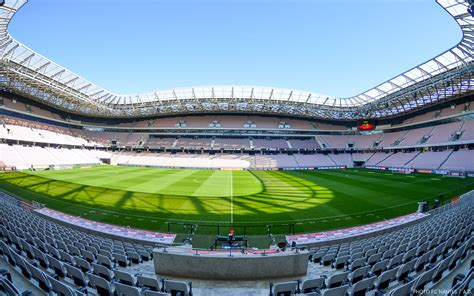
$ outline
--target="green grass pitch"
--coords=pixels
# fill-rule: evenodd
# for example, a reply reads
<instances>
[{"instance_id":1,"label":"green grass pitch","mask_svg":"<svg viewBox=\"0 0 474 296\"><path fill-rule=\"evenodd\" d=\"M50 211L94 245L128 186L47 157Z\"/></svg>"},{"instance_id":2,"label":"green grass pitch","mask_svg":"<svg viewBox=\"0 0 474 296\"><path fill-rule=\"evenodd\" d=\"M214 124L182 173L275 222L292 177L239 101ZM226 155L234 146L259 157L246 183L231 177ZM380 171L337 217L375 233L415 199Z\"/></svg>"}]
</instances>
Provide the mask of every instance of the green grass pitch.
<instances>
[{"instance_id":1,"label":"green grass pitch","mask_svg":"<svg viewBox=\"0 0 474 296\"><path fill-rule=\"evenodd\" d=\"M440 176L415 174L409 175L359 169L316 171L233 171L169 169L104 166L58 171L0 173L0 188L22 198L45 203L48 207L93 220L151 230L168 231L168 222L199 224L197 234L216 234L215 225L245 227L248 234L266 234L267 225L273 225L272 233L286 233L290 224L294 224L297 232L318 231L358 225L391 218L416 211L418 200L435 200L441 193L447 198L455 196L474 188L474 180L469 178L444 178ZM183 225L171 224L173 232L183 232Z\"/></svg>"}]
</instances>

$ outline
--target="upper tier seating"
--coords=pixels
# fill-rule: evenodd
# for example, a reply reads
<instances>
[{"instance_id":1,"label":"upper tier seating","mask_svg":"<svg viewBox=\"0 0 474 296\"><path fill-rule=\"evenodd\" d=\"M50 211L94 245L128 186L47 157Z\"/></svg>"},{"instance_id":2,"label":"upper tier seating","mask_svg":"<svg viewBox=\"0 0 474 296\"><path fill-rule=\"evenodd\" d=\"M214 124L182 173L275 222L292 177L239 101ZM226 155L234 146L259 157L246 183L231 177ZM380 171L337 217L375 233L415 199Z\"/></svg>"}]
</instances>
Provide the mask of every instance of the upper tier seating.
<instances>
[{"instance_id":1,"label":"upper tier seating","mask_svg":"<svg viewBox=\"0 0 474 296\"><path fill-rule=\"evenodd\" d=\"M426 128L421 128L410 130L404 135L402 139L398 144L398 146L411 146L421 144L425 143L424 142L425 137L428 138L431 133L433 129L432 127L424 127Z\"/></svg>"},{"instance_id":2,"label":"upper tier seating","mask_svg":"<svg viewBox=\"0 0 474 296\"><path fill-rule=\"evenodd\" d=\"M448 142L452 140L454 135L458 132L463 124L463 122L459 121L455 122L454 122L437 126L433 129L431 133L431 137L428 139L427 143L431 144L438 143L444 143Z\"/></svg>"},{"instance_id":3,"label":"upper tier seating","mask_svg":"<svg viewBox=\"0 0 474 296\"><path fill-rule=\"evenodd\" d=\"M253 142L253 147L257 149L288 149L289 147L286 140L278 139L271 140L263 139L255 139L251 142Z\"/></svg>"},{"instance_id":4,"label":"upper tier seating","mask_svg":"<svg viewBox=\"0 0 474 296\"><path fill-rule=\"evenodd\" d=\"M172 148L177 140L177 139L173 137L161 138L149 137L147 141L144 145L144 146L152 148Z\"/></svg>"},{"instance_id":5,"label":"upper tier seating","mask_svg":"<svg viewBox=\"0 0 474 296\"><path fill-rule=\"evenodd\" d=\"M314 150L319 149L321 148L318 142L314 139L300 140L296 139L293 139L289 140L290 144L293 149L297 149Z\"/></svg>"},{"instance_id":6,"label":"upper tier seating","mask_svg":"<svg viewBox=\"0 0 474 296\"><path fill-rule=\"evenodd\" d=\"M470 119L472 120L466 120L464 124L461 129L462 133L462 134L459 140L462 141L473 141L474 139L474 119Z\"/></svg>"},{"instance_id":7,"label":"upper tier seating","mask_svg":"<svg viewBox=\"0 0 474 296\"><path fill-rule=\"evenodd\" d=\"M214 144L213 148L218 149L224 148L225 149L237 149L247 148L247 149L251 148L249 139L247 138L243 139L239 138L232 139L234 138L217 138L214 140Z\"/></svg>"},{"instance_id":8,"label":"upper tier seating","mask_svg":"<svg viewBox=\"0 0 474 296\"><path fill-rule=\"evenodd\" d=\"M211 140L209 139L204 138L196 139L185 138L181 138L179 139L178 139L175 145L176 148L210 148L211 146Z\"/></svg>"},{"instance_id":9,"label":"upper tier seating","mask_svg":"<svg viewBox=\"0 0 474 296\"><path fill-rule=\"evenodd\" d=\"M424 145L422 147L449 144L463 144L474 142L474 120L467 118L462 121L456 121L439 125L394 132L387 131L383 133L348 135L317 135L307 140L287 138L287 139L269 137L264 139L234 138L222 138L218 136L196 137L190 138L182 135L158 137L154 137L147 133L126 131L120 132L81 130L83 129L70 128L4 116L0 120L0 139L7 141L25 141L43 144L50 144L93 147L97 146L126 147L138 148L147 147L155 149L161 148L192 149L243 149L306 149L310 150L319 149L349 149L402 148Z\"/></svg>"}]
</instances>

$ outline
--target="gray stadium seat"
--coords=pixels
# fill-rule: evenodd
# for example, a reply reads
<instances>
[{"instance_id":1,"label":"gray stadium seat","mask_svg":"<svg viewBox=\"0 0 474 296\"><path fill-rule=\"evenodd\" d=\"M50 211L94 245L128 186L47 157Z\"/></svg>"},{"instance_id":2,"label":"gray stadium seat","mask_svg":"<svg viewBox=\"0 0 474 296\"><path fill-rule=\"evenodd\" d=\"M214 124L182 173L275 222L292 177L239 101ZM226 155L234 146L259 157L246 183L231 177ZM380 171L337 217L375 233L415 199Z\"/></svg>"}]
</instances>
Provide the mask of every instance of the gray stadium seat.
<instances>
[{"instance_id":1,"label":"gray stadium seat","mask_svg":"<svg viewBox=\"0 0 474 296\"><path fill-rule=\"evenodd\" d=\"M398 270L401 267L398 267L391 269L384 272L378 277L374 283L375 289L378 290L382 290L388 287L391 282L396 280L396 277Z\"/></svg>"},{"instance_id":2,"label":"gray stadium seat","mask_svg":"<svg viewBox=\"0 0 474 296\"><path fill-rule=\"evenodd\" d=\"M43 244L43 246L45 249L44 251L43 248L41 246L42 242L41 244L37 244L35 240L35 242L38 248L44 252L49 254L55 258L57 259L61 259L61 256L59 250L58 250L52 246L51 246L47 244Z\"/></svg>"},{"instance_id":3,"label":"gray stadium seat","mask_svg":"<svg viewBox=\"0 0 474 296\"><path fill-rule=\"evenodd\" d=\"M92 263L93 271L94 274L99 276L107 280L107 281L111 281L114 277L114 273L111 270L104 266L94 263Z\"/></svg>"},{"instance_id":4,"label":"gray stadium seat","mask_svg":"<svg viewBox=\"0 0 474 296\"><path fill-rule=\"evenodd\" d=\"M366 264L366 258L365 257L357 259L350 264L349 269L350 271L354 271L359 268L360 268Z\"/></svg>"},{"instance_id":5,"label":"gray stadium seat","mask_svg":"<svg viewBox=\"0 0 474 296\"><path fill-rule=\"evenodd\" d=\"M340 256L336 257L334 262L333 263L333 268L340 269L344 268L345 267L347 263L350 258L350 256L348 255L344 256Z\"/></svg>"},{"instance_id":6,"label":"gray stadium seat","mask_svg":"<svg viewBox=\"0 0 474 296\"><path fill-rule=\"evenodd\" d=\"M115 266L114 265L111 260L107 257L103 255L99 254L96 255L97 261L97 263L102 265L110 269L111 269Z\"/></svg>"},{"instance_id":7,"label":"gray stadium seat","mask_svg":"<svg viewBox=\"0 0 474 296\"><path fill-rule=\"evenodd\" d=\"M270 295L274 296L287 295L291 295L296 293L297 289L297 284L299 284L295 281L291 281L293 282L289 282L277 283L272 285ZM168 292L168 289L164 289L167 290Z\"/></svg>"},{"instance_id":8,"label":"gray stadium seat","mask_svg":"<svg viewBox=\"0 0 474 296\"><path fill-rule=\"evenodd\" d=\"M413 259L413 260L402 265L401 265L399 270L397 274L397 278L399 281L403 281L414 269L415 264L417 260L418 259Z\"/></svg>"},{"instance_id":9,"label":"gray stadium seat","mask_svg":"<svg viewBox=\"0 0 474 296\"><path fill-rule=\"evenodd\" d=\"M331 264L335 258L336 256L337 255L333 253L331 254L327 254L323 256L320 263L321 263L321 265L327 266L331 265Z\"/></svg>"},{"instance_id":10,"label":"gray stadium seat","mask_svg":"<svg viewBox=\"0 0 474 296\"><path fill-rule=\"evenodd\" d=\"M115 258L119 266L124 267L126 267L130 265L130 261L127 257L126 255L118 253L113 253L113 255Z\"/></svg>"},{"instance_id":11,"label":"gray stadium seat","mask_svg":"<svg viewBox=\"0 0 474 296\"><path fill-rule=\"evenodd\" d=\"M11 254L16 265L17 266L19 267L23 275L29 279L31 279L32 275L32 271L30 267L31 264L30 264L21 256L14 252L9 248L10 250L10 254Z\"/></svg>"},{"instance_id":12,"label":"gray stadium seat","mask_svg":"<svg viewBox=\"0 0 474 296\"><path fill-rule=\"evenodd\" d=\"M345 285L339 287L327 289L322 292L322 296L346 296L346 293L349 287L349 285Z\"/></svg>"},{"instance_id":13,"label":"gray stadium seat","mask_svg":"<svg viewBox=\"0 0 474 296\"><path fill-rule=\"evenodd\" d=\"M86 273L92 271L92 268L90 264L87 260L78 257L74 257L75 264L82 272Z\"/></svg>"},{"instance_id":14,"label":"gray stadium seat","mask_svg":"<svg viewBox=\"0 0 474 296\"><path fill-rule=\"evenodd\" d=\"M130 258L132 263L137 264L141 263L142 261L142 260L139 254L134 252L127 252L127 254L128 254Z\"/></svg>"},{"instance_id":15,"label":"gray stadium seat","mask_svg":"<svg viewBox=\"0 0 474 296\"><path fill-rule=\"evenodd\" d=\"M144 296L171 296L171 294L164 292L150 291L148 290L144 292Z\"/></svg>"},{"instance_id":16,"label":"gray stadium seat","mask_svg":"<svg viewBox=\"0 0 474 296\"><path fill-rule=\"evenodd\" d=\"M190 293L189 292L188 284L183 282L168 280L164 280L163 283L164 286L163 287L165 291L173 295L174 295L179 292L180 293L184 296L186 296Z\"/></svg>"},{"instance_id":17,"label":"gray stadium seat","mask_svg":"<svg viewBox=\"0 0 474 296\"><path fill-rule=\"evenodd\" d=\"M348 278L350 283L353 284L354 284L363 279L367 276L370 270L370 266L365 266L360 268L359 268L349 274Z\"/></svg>"},{"instance_id":18,"label":"gray stadium seat","mask_svg":"<svg viewBox=\"0 0 474 296\"><path fill-rule=\"evenodd\" d=\"M81 251L80 249L81 255L84 259L85 259L90 263L95 262L96 260L95 255L91 252L87 250L82 249Z\"/></svg>"},{"instance_id":19,"label":"gray stadium seat","mask_svg":"<svg viewBox=\"0 0 474 296\"><path fill-rule=\"evenodd\" d=\"M153 291L159 291L160 289L159 281L155 278L138 275L137 278L137 284L138 286L143 288L147 288Z\"/></svg>"},{"instance_id":20,"label":"gray stadium seat","mask_svg":"<svg viewBox=\"0 0 474 296\"><path fill-rule=\"evenodd\" d=\"M429 261L431 254L433 251L433 250L426 253L425 253L417 259L417 260L414 267L416 272L418 272L424 269L425 265L429 263Z\"/></svg>"},{"instance_id":21,"label":"gray stadium seat","mask_svg":"<svg viewBox=\"0 0 474 296\"><path fill-rule=\"evenodd\" d=\"M139 296L141 295L140 291L141 290L136 287L131 286L123 284L117 283L114 284L115 288L115 296Z\"/></svg>"},{"instance_id":22,"label":"gray stadium seat","mask_svg":"<svg viewBox=\"0 0 474 296\"><path fill-rule=\"evenodd\" d=\"M332 288L341 286L345 284L346 284L347 280L348 280L349 272L345 272L343 273L335 274L329 277L326 281L326 287L328 288Z\"/></svg>"},{"instance_id":23,"label":"gray stadium seat","mask_svg":"<svg viewBox=\"0 0 474 296\"><path fill-rule=\"evenodd\" d=\"M136 282L136 281L135 277L131 274L130 273L118 270L114 270L115 279L120 283L123 284L131 286L135 286Z\"/></svg>"},{"instance_id":24,"label":"gray stadium seat","mask_svg":"<svg viewBox=\"0 0 474 296\"><path fill-rule=\"evenodd\" d=\"M360 281L351 286L348 290L348 295L351 296L362 296L366 295L366 292L372 289L374 281L378 277L374 276Z\"/></svg>"},{"instance_id":25,"label":"gray stadium seat","mask_svg":"<svg viewBox=\"0 0 474 296\"><path fill-rule=\"evenodd\" d=\"M67 272L65 267L63 263L53 257L49 255L47 255L48 260L49 264L49 267L53 269L55 273L58 277L63 278L66 276Z\"/></svg>"},{"instance_id":26,"label":"gray stadium seat","mask_svg":"<svg viewBox=\"0 0 474 296\"><path fill-rule=\"evenodd\" d=\"M86 278L84 273L78 268L72 266L68 264L65 264L65 266L68 276L73 279L75 285L79 286L84 287L87 285L88 281Z\"/></svg>"},{"instance_id":27,"label":"gray stadium seat","mask_svg":"<svg viewBox=\"0 0 474 296\"><path fill-rule=\"evenodd\" d=\"M367 261L367 264L371 266L372 266L381 260L382 256L382 254L378 253L379 254L374 254L369 257Z\"/></svg>"},{"instance_id":28,"label":"gray stadium seat","mask_svg":"<svg viewBox=\"0 0 474 296\"><path fill-rule=\"evenodd\" d=\"M300 288L303 294L304 293L314 292L323 288L325 279L325 278L320 277L322 278L310 279L308 279L303 281Z\"/></svg>"},{"instance_id":29,"label":"gray stadium seat","mask_svg":"<svg viewBox=\"0 0 474 296\"><path fill-rule=\"evenodd\" d=\"M411 290L415 280L413 280L409 282L390 291L389 296L405 296L410 295Z\"/></svg>"},{"instance_id":30,"label":"gray stadium seat","mask_svg":"<svg viewBox=\"0 0 474 296\"><path fill-rule=\"evenodd\" d=\"M37 282L40 288L47 292L50 292L52 287L50 282L45 273L36 267L31 264L27 262L26 263L29 268L31 272L32 278L34 278Z\"/></svg>"},{"instance_id":31,"label":"gray stadium seat","mask_svg":"<svg viewBox=\"0 0 474 296\"><path fill-rule=\"evenodd\" d=\"M28 293L21 293L19 289L16 287L15 287L13 283L7 279L0 276L0 292L5 293L5 295L10 296L14 296L31 295L31 293L27 294Z\"/></svg>"},{"instance_id":32,"label":"gray stadium seat","mask_svg":"<svg viewBox=\"0 0 474 296\"><path fill-rule=\"evenodd\" d=\"M433 275L433 282L437 282L443 277L443 273L449 268L449 264L454 254L451 255L443 260L435 267L435 271Z\"/></svg>"},{"instance_id":33,"label":"gray stadium seat","mask_svg":"<svg viewBox=\"0 0 474 296\"><path fill-rule=\"evenodd\" d=\"M34 256L38 262L40 266L44 267L42 268L47 268L49 264L48 260L45 254L37 248L33 246L32 245L32 249Z\"/></svg>"},{"instance_id":34,"label":"gray stadium seat","mask_svg":"<svg viewBox=\"0 0 474 296\"><path fill-rule=\"evenodd\" d=\"M474 280L474 269L472 268L471 268L467 275L460 281L454 284L448 292L448 296L472 295L474 291L473 290L472 283Z\"/></svg>"},{"instance_id":35,"label":"gray stadium seat","mask_svg":"<svg viewBox=\"0 0 474 296\"><path fill-rule=\"evenodd\" d=\"M388 264L389 260L387 258L386 260L378 262L371 267L370 273L375 275L378 276L385 270Z\"/></svg>"},{"instance_id":36,"label":"gray stadium seat","mask_svg":"<svg viewBox=\"0 0 474 296\"><path fill-rule=\"evenodd\" d=\"M59 259L66 262L67 263L72 264L70 265L75 265L76 263L76 262L73 256L72 256L68 253L64 251L60 250L58 251L60 255ZM51 256L55 258L57 257L55 256Z\"/></svg>"},{"instance_id":37,"label":"gray stadium seat","mask_svg":"<svg viewBox=\"0 0 474 296\"><path fill-rule=\"evenodd\" d=\"M48 280L49 280L52 286L52 291L61 296L73 296L86 295L83 293L78 291L63 283L62 282L57 280L52 277L48 276Z\"/></svg>"},{"instance_id":38,"label":"gray stadium seat","mask_svg":"<svg viewBox=\"0 0 474 296\"><path fill-rule=\"evenodd\" d=\"M87 275L90 281L90 285L96 289L101 296L113 296L113 291L110 282L99 276L97 276L91 273L87 273Z\"/></svg>"},{"instance_id":39,"label":"gray stadium seat","mask_svg":"<svg viewBox=\"0 0 474 296\"><path fill-rule=\"evenodd\" d=\"M388 266L389 270L390 269L397 266L401 264L403 259L404 254L399 254L390 259Z\"/></svg>"},{"instance_id":40,"label":"gray stadium seat","mask_svg":"<svg viewBox=\"0 0 474 296\"><path fill-rule=\"evenodd\" d=\"M415 282L412 288L412 290L417 290L415 291L423 290L423 289L427 283L431 282L433 275L435 271L435 268L433 268L427 271L426 271L420 275L415 279Z\"/></svg>"}]
</instances>

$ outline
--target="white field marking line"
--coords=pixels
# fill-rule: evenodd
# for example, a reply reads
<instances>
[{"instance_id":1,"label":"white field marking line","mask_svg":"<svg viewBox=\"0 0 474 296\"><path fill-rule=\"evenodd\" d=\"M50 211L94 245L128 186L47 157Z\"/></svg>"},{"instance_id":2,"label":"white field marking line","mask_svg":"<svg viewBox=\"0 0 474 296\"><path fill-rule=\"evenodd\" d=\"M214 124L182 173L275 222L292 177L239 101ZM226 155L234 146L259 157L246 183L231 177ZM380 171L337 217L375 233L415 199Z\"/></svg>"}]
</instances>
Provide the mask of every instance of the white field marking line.
<instances>
[{"instance_id":1,"label":"white field marking line","mask_svg":"<svg viewBox=\"0 0 474 296\"><path fill-rule=\"evenodd\" d=\"M233 223L233 173L231 169L230 178L230 192L231 208L231 218L230 222Z\"/></svg>"}]
</instances>

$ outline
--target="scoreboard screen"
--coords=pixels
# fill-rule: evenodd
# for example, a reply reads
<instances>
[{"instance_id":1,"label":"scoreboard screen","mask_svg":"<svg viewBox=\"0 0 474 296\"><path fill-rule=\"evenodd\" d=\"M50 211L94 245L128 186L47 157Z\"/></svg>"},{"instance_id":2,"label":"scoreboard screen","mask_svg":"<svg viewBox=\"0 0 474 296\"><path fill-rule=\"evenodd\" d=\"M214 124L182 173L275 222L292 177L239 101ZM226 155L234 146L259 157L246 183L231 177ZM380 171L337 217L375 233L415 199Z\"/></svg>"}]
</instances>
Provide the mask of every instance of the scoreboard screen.
<instances>
[{"instance_id":1,"label":"scoreboard screen","mask_svg":"<svg viewBox=\"0 0 474 296\"><path fill-rule=\"evenodd\" d=\"M358 130L361 131L371 131L375 129L375 124L371 122L367 121L363 121L358 124Z\"/></svg>"}]
</instances>

